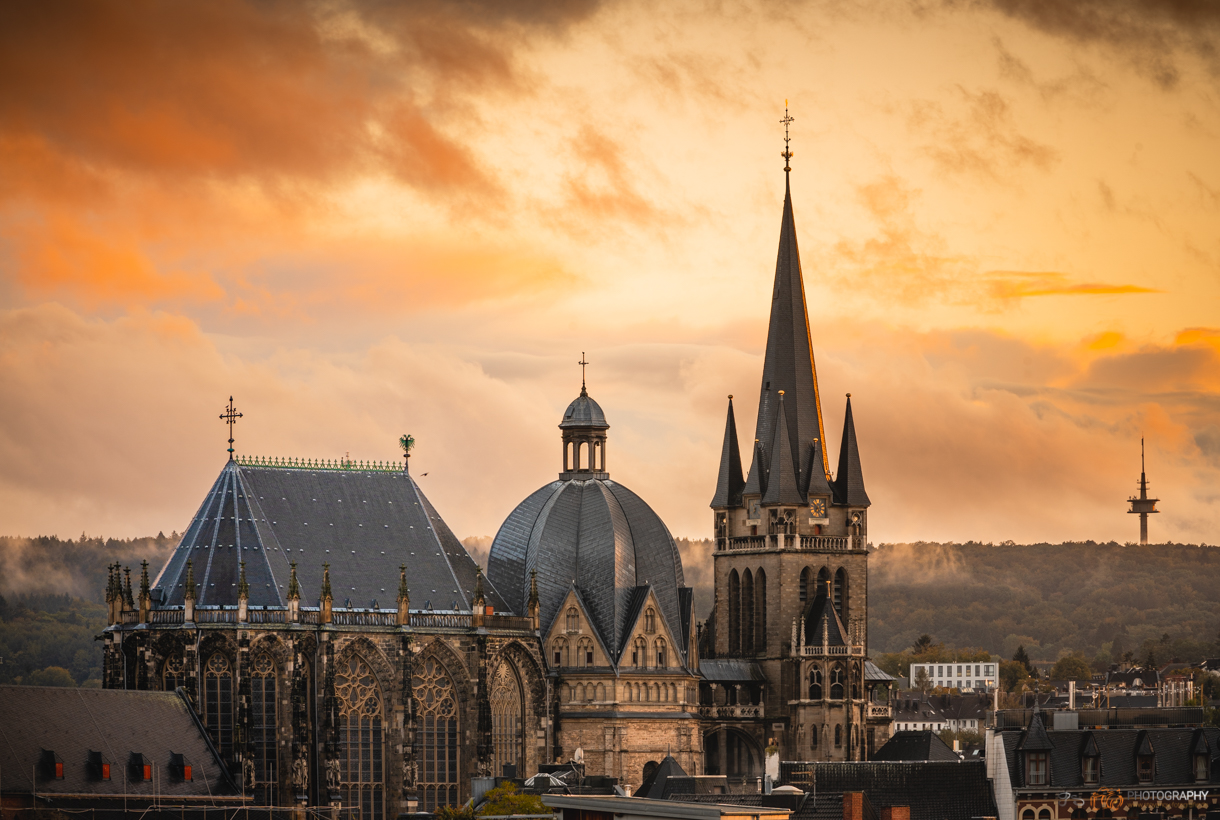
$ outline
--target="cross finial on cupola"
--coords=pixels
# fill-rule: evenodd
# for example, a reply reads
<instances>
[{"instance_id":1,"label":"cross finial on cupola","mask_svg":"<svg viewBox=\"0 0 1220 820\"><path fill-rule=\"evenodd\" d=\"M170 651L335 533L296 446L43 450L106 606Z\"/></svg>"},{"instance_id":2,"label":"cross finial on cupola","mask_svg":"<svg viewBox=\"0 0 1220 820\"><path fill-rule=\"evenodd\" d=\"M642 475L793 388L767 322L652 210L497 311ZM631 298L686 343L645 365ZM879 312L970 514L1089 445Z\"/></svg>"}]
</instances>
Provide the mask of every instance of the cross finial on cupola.
<instances>
[{"instance_id":1,"label":"cross finial on cupola","mask_svg":"<svg viewBox=\"0 0 1220 820\"><path fill-rule=\"evenodd\" d=\"M236 411L233 401L233 396L230 396L229 402L224 412L218 417L222 420L226 421L229 427L228 450L230 460L232 460L235 451L233 446L234 442L233 431L233 426L238 418L242 418L243 414Z\"/></svg>"},{"instance_id":2,"label":"cross finial on cupola","mask_svg":"<svg viewBox=\"0 0 1220 820\"><path fill-rule=\"evenodd\" d=\"M586 360L586 354L582 350L582 358L578 363L582 368L582 383L581 396L587 396L586 377L586 367L588 363Z\"/></svg>"}]
</instances>

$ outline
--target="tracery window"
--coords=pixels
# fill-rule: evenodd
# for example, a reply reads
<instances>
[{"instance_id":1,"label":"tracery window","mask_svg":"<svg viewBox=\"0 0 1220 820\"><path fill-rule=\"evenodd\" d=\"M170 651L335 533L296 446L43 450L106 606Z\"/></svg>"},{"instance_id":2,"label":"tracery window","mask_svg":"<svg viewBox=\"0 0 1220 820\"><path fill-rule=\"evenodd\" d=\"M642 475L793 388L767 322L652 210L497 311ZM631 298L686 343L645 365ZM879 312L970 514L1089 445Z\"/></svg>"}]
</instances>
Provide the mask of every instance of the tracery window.
<instances>
[{"instance_id":1,"label":"tracery window","mask_svg":"<svg viewBox=\"0 0 1220 820\"><path fill-rule=\"evenodd\" d=\"M275 791L274 785L277 781L276 708L276 670L271 657L263 652L255 657L251 667L251 742L255 772L254 777L258 805L272 805Z\"/></svg>"},{"instance_id":2,"label":"tracery window","mask_svg":"<svg viewBox=\"0 0 1220 820\"><path fill-rule=\"evenodd\" d=\"M835 664L832 668L830 674L830 698L834 700L842 700L844 697L844 682L845 672L842 664Z\"/></svg>"},{"instance_id":3,"label":"tracery window","mask_svg":"<svg viewBox=\"0 0 1220 820\"><path fill-rule=\"evenodd\" d=\"M656 651L656 667L667 667L667 648L666 641L662 638L657 638L655 643Z\"/></svg>"},{"instance_id":4,"label":"tracery window","mask_svg":"<svg viewBox=\"0 0 1220 820\"><path fill-rule=\"evenodd\" d=\"M427 658L417 669L413 685L420 707L420 721L422 729L418 737L417 759L420 765L418 787L421 811L433 812L438 806L453 806L457 804L459 775L458 714L456 689L444 666L434 658Z\"/></svg>"},{"instance_id":5,"label":"tracery window","mask_svg":"<svg viewBox=\"0 0 1220 820\"><path fill-rule=\"evenodd\" d=\"M171 692L175 691L179 687L184 687L186 683L185 665L183 659L179 657L170 657L165 660L163 667L163 674L162 687L164 691Z\"/></svg>"},{"instance_id":6,"label":"tracery window","mask_svg":"<svg viewBox=\"0 0 1220 820\"><path fill-rule=\"evenodd\" d=\"M634 642L632 656L632 665L636 667L640 667L646 664L646 643L644 637L637 637Z\"/></svg>"},{"instance_id":7,"label":"tracery window","mask_svg":"<svg viewBox=\"0 0 1220 820\"><path fill-rule=\"evenodd\" d=\"M339 752L340 786L345 809L350 808L353 820L381 820L384 816L384 755L382 699L380 689L370 666L360 657L353 656L338 664L335 679L335 689L339 704Z\"/></svg>"},{"instance_id":8,"label":"tracery window","mask_svg":"<svg viewBox=\"0 0 1220 820\"><path fill-rule=\"evenodd\" d=\"M740 586L740 603L741 633L740 640L741 652L745 655L753 655L755 651L755 618L754 585L753 575L750 570L746 569L741 577Z\"/></svg>"},{"instance_id":9,"label":"tracery window","mask_svg":"<svg viewBox=\"0 0 1220 820\"><path fill-rule=\"evenodd\" d=\"M645 612L645 632L649 634L655 633L656 629L656 614L654 609L650 608Z\"/></svg>"},{"instance_id":10,"label":"tracery window","mask_svg":"<svg viewBox=\"0 0 1220 820\"><path fill-rule=\"evenodd\" d=\"M577 657L578 665L584 667L592 666L594 661L593 652L593 643L591 639L587 637L582 637L578 643L577 650Z\"/></svg>"},{"instance_id":11,"label":"tracery window","mask_svg":"<svg viewBox=\"0 0 1220 820\"><path fill-rule=\"evenodd\" d=\"M569 666L568 657L568 647L567 640L563 638L557 638L553 644L553 658L555 667Z\"/></svg>"},{"instance_id":12,"label":"tracery window","mask_svg":"<svg viewBox=\"0 0 1220 820\"><path fill-rule=\"evenodd\" d=\"M810 671L809 682L808 697L812 700L821 700L823 696L823 678L821 668L815 667Z\"/></svg>"},{"instance_id":13,"label":"tracery window","mask_svg":"<svg viewBox=\"0 0 1220 820\"><path fill-rule=\"evenodd\" d=\"M574 632L579 631L579 617L576 608L572 607L567 610L566 617L566 623L565 627L567 632Z\"/></svg>"},{"instance_id":14,"label":"tracery window","mask_svg":"<svg viewBox=\"0 0 1220 820\"><path fill-rule=\"evenodd\" d=\"M218 653L212 655L205 666L204 683L204 711L205 725L222 757L227 759L231 755L233 740L233 722L232 699L233 681L230 663L224 655Z\"/></svg>"},{"instance_id":15,"label":"tracery window","mask_svg":"<svg viewBox=\"0 0 1220 820\"><path fill-rule=\"evenodd\" d=\"M518 773L524 772L523 688L516 670L507 662L501 662L493 676L490 698L492 715L493 776L503 776L505 765L514 765Z\"/></svg>"}]
</instances>

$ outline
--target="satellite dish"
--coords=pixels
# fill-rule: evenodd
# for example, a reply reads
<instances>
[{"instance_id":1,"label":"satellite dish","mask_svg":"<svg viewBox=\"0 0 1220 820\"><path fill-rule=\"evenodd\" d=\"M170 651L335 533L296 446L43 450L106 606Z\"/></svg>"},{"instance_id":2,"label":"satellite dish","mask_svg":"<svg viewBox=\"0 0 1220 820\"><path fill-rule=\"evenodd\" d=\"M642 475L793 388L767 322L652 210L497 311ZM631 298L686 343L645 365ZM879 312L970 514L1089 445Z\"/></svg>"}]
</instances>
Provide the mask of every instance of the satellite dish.
<instances>
[{"instance_id":1,"label":"satellite dish","mask_svg":"<svg viewBox=\"0 0 1220 820\"><path fill-rule=\"evenodd\" d=\"M574 763L582 764L584 760L583 748L577 747L573 755L572 759Z\"/></svg>"}]
</instances>

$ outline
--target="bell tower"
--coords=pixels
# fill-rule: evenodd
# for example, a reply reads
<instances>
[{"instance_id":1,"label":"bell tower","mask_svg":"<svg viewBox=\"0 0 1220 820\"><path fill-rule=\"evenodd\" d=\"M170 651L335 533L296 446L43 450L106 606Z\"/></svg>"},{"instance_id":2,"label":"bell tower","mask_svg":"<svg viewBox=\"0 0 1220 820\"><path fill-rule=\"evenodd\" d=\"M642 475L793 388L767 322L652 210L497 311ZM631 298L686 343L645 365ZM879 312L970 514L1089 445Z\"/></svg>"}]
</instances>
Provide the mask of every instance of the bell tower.
<instances>
[{"instance_id":1,"label":"bell tower","mask_svg":"<svg viewBox=\"0 0 1220 820\"><path fill-rule=\"evenodd\" d=\"M560 424L563 449L562 470L559 476L561 480L607 479L608 475L606 464L606 448L608 424L598 403L589 396L583 371L587 363L583 354L579 363L582 367L582 385L580 394L568 407Z\"/></svg>"}]
</instances>

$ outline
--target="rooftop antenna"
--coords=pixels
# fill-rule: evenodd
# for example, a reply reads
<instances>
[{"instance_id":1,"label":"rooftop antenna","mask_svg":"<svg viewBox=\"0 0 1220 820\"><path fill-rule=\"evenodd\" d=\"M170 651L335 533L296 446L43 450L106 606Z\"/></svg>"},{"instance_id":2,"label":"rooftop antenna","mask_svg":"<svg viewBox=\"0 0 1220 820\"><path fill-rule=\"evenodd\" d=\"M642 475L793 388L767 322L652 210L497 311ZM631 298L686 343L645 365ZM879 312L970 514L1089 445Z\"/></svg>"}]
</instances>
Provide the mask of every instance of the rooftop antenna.
<instances>
[{"instance_id":1,"label":"rooftop antenna","mask_svg":"<svg viewBox=\"0 0 1220 820\"><path fill-rule=\"evenodd\" d=\"M234 448L233 426L237 419L241 418L243 414L236 411L233 401L233 396L230 396L228 405L225 409L225 412L220 415L219 418L226 421L229 427L228 450L229 456L229 460L233 460Z\"/></svg>"},{"instance_id":2,"label":"rooftop antenna","mask_svg":"<svg viewBox=\"0 0 1220 820\"><path fill-rule=\"evenodd\" d=\"M790 146L789 125L795 120L790 115L788 109L788 101L786 98L785 103L785 117L779 121L785 126L785 135L784 139L785 145L785 149L781 155L785 160L785 164L784 171L787 173L791 171L790 164L790 159L795 155L790 150Z\"/></svg>"},{"instance_id":3,"label":"rooftop antenna","mask_svg":"<svg viewBox=\"0 0 1220 820\"><path fill-rule=\"evenodd\" d=\"M587 396L585 369L588 363L585 359L585 352L582 351L582 359L578 363L582 368L582 385L581 396Z\"/></svg>"}]
</instances>

